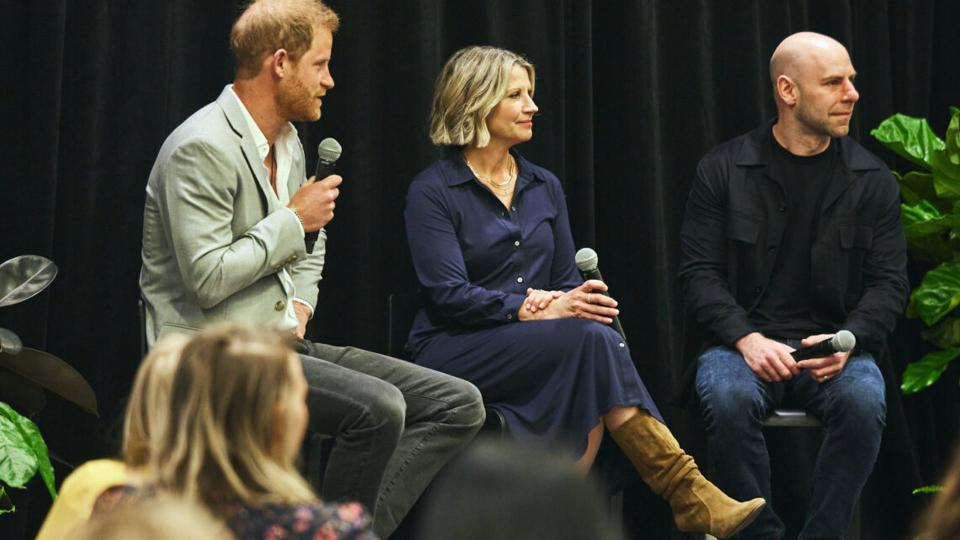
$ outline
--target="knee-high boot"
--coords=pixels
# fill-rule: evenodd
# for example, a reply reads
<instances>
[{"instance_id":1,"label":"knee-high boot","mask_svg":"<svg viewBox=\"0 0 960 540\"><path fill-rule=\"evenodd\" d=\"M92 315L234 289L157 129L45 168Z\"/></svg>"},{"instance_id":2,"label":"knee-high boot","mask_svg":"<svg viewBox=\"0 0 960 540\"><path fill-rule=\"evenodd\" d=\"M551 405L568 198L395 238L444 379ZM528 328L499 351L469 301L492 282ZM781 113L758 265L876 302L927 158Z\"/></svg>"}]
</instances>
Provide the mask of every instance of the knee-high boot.
<instances>
[{"instance_id":1,"label":"knee-high boot","mask_svg":"<svg viewBox=\"0 0 960 540\"><path fill-rule=\"evenodd\" d=\"M618 446L622 449L647 485L670 504L676 526L682 532L708 533L719 538L728 538L752 523L766 503L761 497L745 502L739 502L729 497L701 474L692 457L684 452L667 427L642 409L637 414L611 433Z\"/></svg>"}]
</instances>

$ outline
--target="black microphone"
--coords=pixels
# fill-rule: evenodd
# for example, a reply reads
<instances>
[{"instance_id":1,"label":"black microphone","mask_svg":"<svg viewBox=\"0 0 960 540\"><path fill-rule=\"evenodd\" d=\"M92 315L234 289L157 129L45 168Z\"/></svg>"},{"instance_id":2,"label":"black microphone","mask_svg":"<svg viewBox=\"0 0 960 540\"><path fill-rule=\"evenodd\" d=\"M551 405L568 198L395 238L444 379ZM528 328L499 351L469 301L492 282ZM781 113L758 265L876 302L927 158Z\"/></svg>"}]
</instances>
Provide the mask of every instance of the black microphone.
<instances>
[{"instance_id":1,"label":"black microphone","mask_svg":"<svg viewBox=\"0 0 960 540\"><path fill-rule=\"evenodd\" d=\"M318 160L315 171L315 180L318 181L333 174L336 163L342 152L342 146L333 138L324 138L318 146ZM310 232L305 234L306 253L312 253L312 252L319 235L319 231Z\"/></svg>"},{"instance_id":2,"label":"black microphone","mask_svg":"<svg viewBox=\"0 0 960 540\"><path fill-rule=\"evenodd\" d=\"M575 259L576 265L585 281L591 279L603 281L601 274L598 267L598 255L592 248L583 248L576 252ZM612 324L614 328L621 336L626 343L626 339L624 331L618 317L614 316ZM599 293L609 297L608 293L604 291L598 291Z\"/></svg>"},{"instance_id":3,"label":"black microphone","mask_svg":"<svg viewBox=\"0 0 960 540\"><path fill-rule=\"evenodd\" d=\"M819 342L813 345L796 350L791 353L794 359L798 361L814 358L826 357L838 352L849 352L853 350L856 344L856 338L852 332L845 330L840 330L832 337Z\"/></svg>"}]
</instances>

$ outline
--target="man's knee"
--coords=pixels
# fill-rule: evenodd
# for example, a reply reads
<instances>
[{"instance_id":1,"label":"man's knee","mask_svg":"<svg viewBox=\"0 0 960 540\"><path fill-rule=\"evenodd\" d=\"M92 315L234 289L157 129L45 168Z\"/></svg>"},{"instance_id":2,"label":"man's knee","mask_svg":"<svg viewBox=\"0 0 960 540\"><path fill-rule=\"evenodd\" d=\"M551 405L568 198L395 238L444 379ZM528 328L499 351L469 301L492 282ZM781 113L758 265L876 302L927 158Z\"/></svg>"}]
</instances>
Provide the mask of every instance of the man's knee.
<instances>
[{"instance_id":1,"label":"man's knee","mask_svg":"<svg viewBox=\"0 0 960 540\"><path fill-rule=\"evenodd\" d=\"M696 379L696 390L706 419L729 424L748 421L752 418L761 418L765 414L763 398L757 385L755 376L747 369L733 363L744 361L739 357L734 358L732 354L711 355L709 350L700 358Z\"/></svg>"},{"instance_id":2,"label":"man's knee","mask_svg":"<svg viewBox=\"0 0 960 540\"><path fill-rule=\"evenodd\" d=\"M406 404L402 392L393 385L382 383L376 390L363 397L362 408L365 423L372 426L401 433L405 422Z\"/></svg>"},{"instance_id":3,"label":"man's knee","mask_svg":"<svg viewBox=\"0 0 960 540\"><path fill-rule=\"evenodd\" d=\"M869 362L858 362L850 366L850 371L844 373L842 378L835 381L836 386L832 393L830 417L840 419L844 423L852 427L857 426L868 428L882 429L885 424L886 405L885 398L885 388L883 378L874 362L870 360Z\"/></svg>"},{"instance_id":4,"label":"man's knee","mask_svg":"<svg viewBox=\"0 0 960 540\"><path fill-rule=\"evenodd\" d=\"M478 430L483 425L486 416L483 398L479 390L470 382L451 376L445 376L444 384L446 388L444 393L445 397L444 424L456 425Z\"/></svg>"}]
</instances>

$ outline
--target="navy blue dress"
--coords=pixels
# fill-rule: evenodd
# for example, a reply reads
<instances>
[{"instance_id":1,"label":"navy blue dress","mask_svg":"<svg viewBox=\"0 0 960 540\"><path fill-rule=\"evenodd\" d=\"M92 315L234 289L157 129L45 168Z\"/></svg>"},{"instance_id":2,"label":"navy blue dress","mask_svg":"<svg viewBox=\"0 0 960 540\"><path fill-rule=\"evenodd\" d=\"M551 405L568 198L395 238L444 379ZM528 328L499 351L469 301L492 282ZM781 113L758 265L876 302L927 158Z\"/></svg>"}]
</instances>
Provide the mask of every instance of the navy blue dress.
<instances>
[{"instance_id":1,"label":"navy blue dress","mask_svg":"<svg viewBox=\"0 0 960 540\"><path fill-rule=\"evenodd\" d=\"M583 283L574 263L574 248L562 186L555 175L515 154L519 170L511 209L506 209L491 191L474 177L458 152L418 173L409 187L405 216L408 240L425 307L416 315L407 346L418 364L473 382L479 388L487 405L503 413L512 437L532 445L565 444L579 455L586 449L587 434L613 406L638 406L661 418L635 368L628 350L617 332L605 324L578 318L538 321L519 321L517 314L529 288L567 291Z\"/></svg>"}]
</instances>

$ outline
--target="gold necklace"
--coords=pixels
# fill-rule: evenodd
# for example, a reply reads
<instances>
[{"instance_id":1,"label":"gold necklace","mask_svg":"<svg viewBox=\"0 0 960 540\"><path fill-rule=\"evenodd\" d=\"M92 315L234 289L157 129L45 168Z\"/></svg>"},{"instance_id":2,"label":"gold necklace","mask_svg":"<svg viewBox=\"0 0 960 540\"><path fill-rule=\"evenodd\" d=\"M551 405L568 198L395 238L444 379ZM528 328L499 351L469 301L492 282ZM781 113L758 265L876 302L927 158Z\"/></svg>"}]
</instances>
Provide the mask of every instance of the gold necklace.
<instances>
[{"instance_id":1,"label":"gold necklace","mask_svg":"<svg viewBox=\"0 0 960 540\"><path fill-rule=\"evenodd\" d=\"M512 189L511 185L516 178L516 163L512 155L508 154L510 161L507 174L502 183L495 182L492 179L481 177L473 167L464 153L464 159L468 167L475 177L483 183L502 196L508 196Z\"/></svg>"}]
</instances>

